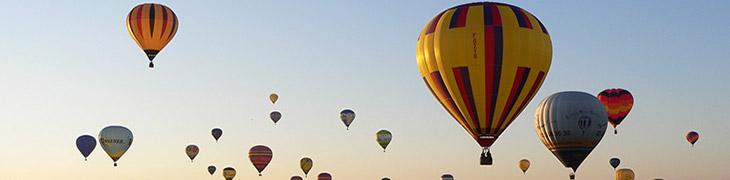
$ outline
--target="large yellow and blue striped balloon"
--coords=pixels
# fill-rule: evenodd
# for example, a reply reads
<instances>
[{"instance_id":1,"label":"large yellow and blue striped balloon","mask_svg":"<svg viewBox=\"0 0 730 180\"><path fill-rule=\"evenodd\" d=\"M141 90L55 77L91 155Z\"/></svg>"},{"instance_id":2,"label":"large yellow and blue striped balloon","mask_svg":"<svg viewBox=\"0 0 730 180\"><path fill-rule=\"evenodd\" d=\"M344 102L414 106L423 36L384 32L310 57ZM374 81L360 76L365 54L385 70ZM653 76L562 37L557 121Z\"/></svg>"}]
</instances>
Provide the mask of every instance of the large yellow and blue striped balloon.
<instances>
[{"instance_id":1,"label":"large yellow and blue striped balloon","mask_svg":"<svg viewBox=\"0 0 730 180\"><path fill-rule=\"evenodd\" d=\"M485 150L493 144L536 94L547 74L551 63L552 53L551 39L545 27L534 15L516 6L501 3L484 2L459 5L439 13L422 30L417 42L417 63L423 79L432 93L453 118L461 124Z\"/></svg>"},{"instance_id":2,"label":"large yellow and blue striped balloon","mask_svg":"<svg viewBox=\"0 0 730 180\"><path fill-rule=\"evenodd\" d=\"M152 61L156 56L170 41L176 34L178 27L178 19L175 13L168 7L164 5L152 3L145 3L134 7L127 16L127 29L131 36L147 56L150 62L149 67L151 68L155 67Z\"/></svg>"}]
</instances>

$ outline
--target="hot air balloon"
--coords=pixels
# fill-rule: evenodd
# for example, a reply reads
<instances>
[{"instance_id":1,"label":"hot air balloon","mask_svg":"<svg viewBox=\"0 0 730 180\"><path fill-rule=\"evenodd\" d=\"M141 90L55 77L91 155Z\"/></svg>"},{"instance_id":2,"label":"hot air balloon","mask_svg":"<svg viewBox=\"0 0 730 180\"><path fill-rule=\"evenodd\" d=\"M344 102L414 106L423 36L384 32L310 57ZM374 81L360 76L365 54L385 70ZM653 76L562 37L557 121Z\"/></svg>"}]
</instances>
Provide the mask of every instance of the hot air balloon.
<instances>
[{"instance_id":1,"label":"hot air balloon","mask_svg":"<svg viewBox=\"0 0 730 180\"><path fill-rule=\"evenodd\" d=\"M616 157L614 157L609 160L609 164L613 167L614 171L620 164L620 159Z\"/></svg>"},{"instance_id":2,"label":"hot air balloon","mask_svg":"<svg viewBox=\"0 0 730 180\"><path fill-rule=\"evenodd\" d=\"M273 157L273 153L271 149L269 147L262 145L259 145L252 147L249 152L249 158L252 163L257 170L258 170L259 176L262 176L262 172L270 162Z\"/></svg>"},{"instance_id":3,"label":"hot air balloon","mask_svg":"<svg viewBox=\"0 0 730 180\"><path fill-rule=\"evenodd\" d=\"M177 32L178 26L178 19L175 13L168 7L164 5L153 3L146 3L138 5L131 10L127 17L126 23L128 32L135 41L147 56L150 62L149 64L149 68L154 68L153 60L160 51L170 42Z\"/></svg>"},{"instance_id":4,"label":"hot air balloon","mask_svg":"<svg viewBox=\"0 0 730 180\"><path fill-rule=\"evenodd\" d=\"M192 163L194 159L198 154L199 152L199 147L197 145L191 144L185 148L185 152L190 159Z\"/></svg>"},{"instance_id":5,"label":"hot air balloon","mask_svg":"<svg viewBox=\"0 0 730 180\"><path fill-rule=\"evenodd\" d=\"M391 179L387 177L383 177L383 178L380 179L382 180L391 180Z\"/></svg>"},{"instance_id":6,"label":"hot air balloon","mask_svg":"<svg viewBox=\"0 0 730 180\"><path fill-rule=\"evenodd\" d=\"M574 91L572 92L561 92L551 95L543 100L537 108L535 115L535 126L538 136L546 147L562 162L565 167L571 168L575 172L581 164L602 139L607 127L607 114L605 109L601 103L597 98L587 93Z\"/></svg>"},{"instance_id":7,"label":"hot air balloon","mask_svg":"<svg viewBox=\"0 0 730 180\"><path fill-rule=\"evenodd\" d=\"M86 161L88 157L93 151L95 148L97 143L95 138L93 136L89 135L80 135L76 140L76 144L77 148L84 157L85 158L84 160Z\"/></svg>"},{"instance_id":8,"label":"hot air balloon","mask_svg":"<svg viewBox=\"0 0 730 180\"><path fill-rule=\"evenodd\" d=\"M289 179L292 180L303 180L303 178L299 176L293 176Z\"/></svg>"},{"instance_id":9,"label":"hot air balloon","mask_svg":"<svg viewBox=\"0 0 730 180\"><path fill-rule=\"evenodd\" d=\"M222 173L224 178L227 180L232 180L236 175L236 170L232 167L227 167L223 169L223 173Z\"/></svg>"},{"instance_id":10,"label":"hot air balloon","mask_svg":"<svg viewBox=\"0 0 730 180\"><path fill-rule=\"evenodd\" d=\"M274 104L275 104L279 97L277 93L274 93L270 94L269 98L273 105Z\"/></svg>"},{"instance_id":11,"label":"hot air balloon","mask_svg":"<svg viewBox=\"0 0 730 180\"><path fill-rule=\"evenodd\" d=\"M275 111L270 112L270 117L271 119L275 124L281 119L282 115L279 111L273 110Z\"/></svg>"},{"instance_id":12,"label":"hot air balloon","mask_svg":"<svg viewBox=\"0 0 730 180\"><path fill-rule=\"evenodd\" d=\"M441 176L441 180L454 180L454 177L452 175L448 174L445 174Z\"/></svg>"},{"instance_id":13,"label":"hot air balloon","mask_svg":"<svg viewBox=\"0 0 730 180\"><path fill-rule=\"evenodd\" d=\"M523 9L509 4L486 2L479 2L460 5L446 10L438 14L423 28L418 39L416 54L419 71L428 88L446 110L476 141L482 148L481 165L492 165L489 148L524 109L537 92L546 76L550 67L552 55L551 39L545 27L535 16Z\"/></svg>"},{"instance_id":14,"label":"hot air balloon","mask_svg":"<svg viewBox=\"0 0 730 180\"><path fill-rule=\"evenodd\" d=\"M340 112L340 117L343 123L345 124L347 130L348 129L349 131L349 127L354 120L355 116L355 112L353 110L349 109L345 109Z\"/></svg>"},{"instance_id":15,"label":"hot air balloon","mask_svg":"<svg viewBox=\"0 0 730 180\"><path fill-rule=\"evenodd\" d=\"M210 175L213 175L217 169L214 165L209 165L207 168L208 171Z\"/></svg>"},{"instance_id":16,"label":"hot air balloon","mask_svg":"<svg viewBox=\"0 0 730 180\"><path fill-rule=\"evenodd\" d=\"M633 105L634 100L632 95L629 91L619 88L614 89L607 89L599 93L597 97L605 107L608 114L608 120L614 128L614 134L617 134L617 127L626 117L630 111Z\"/></svg>"},{"instance_id":17,"label":"hot air balloon","mask_svg":"<svg viewBox=\"0 0 730 180\"><path fill-rule=\"evenodd\" d=\"M519 168L523 171L523 174L529 169L530 165L530 161L526 159L521 159L518 164Z\"/></svg>"},{"instance_id":18,"label":"hot air balloon","mask_svg":"<svg viewBox=\"0 0 730 180\"><path fill-rule=\"evenodd\" d=\"M633 170L625 168L622 168L615 171L615 180L634 180L635 176Z\"/></svg>"},{"instance_id":19,"label":"hot air balloon","mask_svg":"<svg viewBox=\"0 0 730 180\"><path fill-rule=\"evenodd\" d=\"M131 145L133 140L133 135L131 131L127 128L122 126L107 126L100 131L99 138L99 143L102 148L110 157L114 162L114 166L117 166L117 162L127 151Z\"/></svg>"},{"instance_id":20,"label":"hot air balloon","mask_svg":"<svg viewBox=\"0 0 730 180\"><path fill-rule=\"evenodd\" d=\"M300 160L300 166L306 177L312 168L313 167L313 163L312 159L308 157L305 157Z\"/></svg>"},{"instance_id":21,"label":"hot air balloon","mask_svg":"<svg viewBox=\"0 0 730 180\"><path fill-rule=\"evenodd\" d=\"M385 150L391 141L392 139L392 135L390 131L386 130L381 130L376 133L376 140L380 146L384 149L383 152L385 152Z\"/></svg>"},{"instance_id":22,"label":"hot air balloon","mask_svg":"<svg viewBox=\"0 0 730 180\"><path fill-rule=\"evenodd\" d=\"M221 136L222 136L223 132L220 128L213 128L211 131L211 133L213 137L216 141L217 142Z\"/></svg>"},{"instance_id":23,"label":"hot air balloon","mask_svg":"<svg viewBox=\"0 0 730 180\"><path fill-rule=\"evenodd\" d=\"M686 134L686 138L688 142L692 145L693 148L694 146L694 144L698 141L699 137L699 136L698 132L694 131L690 131Z\"/></svg>"},{"instance_id":24,"label":"hot air balloon","mask_svg":"<svg viewBox=\"0 0 730 180\"><path fill-rule=\"evenodd\" d=\"M332 175L326 172L323 172L318 175L318 179L316 180L332 180Z\"/></svg>"}]
</instances>

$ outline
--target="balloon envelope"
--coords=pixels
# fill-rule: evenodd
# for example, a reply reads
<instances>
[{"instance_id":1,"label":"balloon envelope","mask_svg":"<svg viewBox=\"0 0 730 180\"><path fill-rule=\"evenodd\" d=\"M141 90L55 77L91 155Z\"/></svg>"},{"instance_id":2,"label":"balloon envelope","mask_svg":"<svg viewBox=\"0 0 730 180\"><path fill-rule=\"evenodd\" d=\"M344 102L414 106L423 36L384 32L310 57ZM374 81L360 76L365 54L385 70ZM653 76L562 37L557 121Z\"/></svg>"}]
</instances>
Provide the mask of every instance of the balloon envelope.
<instances>
[{"instance_id":1,"label":"balloon envelope","mask_svg":"<svg viewBox=\"0 0 730 180\"><path fill-rule=\"evenodd\" d=\"M376 133L376 140L381 147L385 150L391 141L392 139L392 135L390 131L386 130L381 130Z\"/></svg>"},{"instance_id":2,"label":"balloon envelope","mask_svg":"<svg viewBox=\"0 0 730 180\"><path fill-rule=\"evenodd\" d=\"M634 180L635 176L633 170L625 168L623 168L615 171L615 180Z\"/></svg>"},{"instance_id":3,"label":"balloon envelope","mask_svg":"<svg viewBox=\"0 0 730 180\"><path fill-rule=\"evenodd\" d=\"M303 178L299 176L293 176L289 179L292 180L303 180Z\"/></svg>"},{"instance_id":4,"label":"balloon envelope","mask_svg":"<svg viewBox=\"0 0 730 180\"><path fill-rule=\"evenodd\" d=\"M552 55L551 39L546 29L536 16L521 8L503 3L480 2L460 5L446 10L435 16L422 30L418 39L416 53L418 68L423 80L433 95L448 113L460 124L485 151L482 159L488 159L488 149L524 109L540 88L550 68ZM490 165L490 160L485 160L482 165Z\"/></svg>"},{"instance_id":5,"label":"balloon envelope","mask_svg":"<svg viewBox=\"0 0 730 180\"><path fill-rule=\"evenodd\" d=\"M274 111L270 112L270 117L272 121L276 124L282 117L282 114L278 111Z\"/></svg>"},{"instance_id":6,"label":"balloon envelope","mask_svg":"<svg viewBox=\"0 0 730 180\"><path fill-rule=\"evenodd\" d=\"M694 146L694 144L698 141L699 137L699 133L695 131L690 131L686 134L686 138L689 143L693 146Z\"/></svg>"},{"instance_id":7,"label":"balloon envelope","mask_svg":"<svg viewBox=\"0 0 730 180\"><path fill-rule=\"evenodd\" d=\"M207 168L208 171L210 175L213 175L217 169L214 165L209 165Z\"/></svg>"},{"instance_id":8,"label":"balloon envelope","mask_svg":"<svg viewBox=\"0 0 730 180\"><path fill-rule=\"evenodd\" d=\"M607 127L607 114L604 107L598 99L588 93L580 92L559 92L544 99L537 108L535 115L535 126L538 136L546 147L562 162L565 167L572 168L575 172L580 165L598 144L604 135Z\"/></svg>"},{"instance_id":9,"label":"balloon envelope","mask_svg":"<svg viewBox=\"0 0 730 180\"><path fill-rule=\"evenodd\" d=\"M383 178L380 179L382 180L391 180L391 179L387 177L383 177Z\"/></svg>"},{"instance_id":10,"label":"balloon envelope","mask_svg":"<svg viewBox=\"0 0 730 180\"><path fill-rule=\"evenodd\" d=\"M232 180L236 175L236 170L232 167L227 167L223 169L223 173L222 173L224 178L227 180Z\"/></svg>"},{"instance_id":11,"label":"balloon envelope","mask_svg":"<svg viewBox=\"0 0 730 180\"><path fill-rule=\"evenodd\" d=\"M324 173L320 173L318 176L317 180L332 180L332 175L326 172L322 172Z\"/></svg>"},{"instance_id":12,"label":"balloon envelope","mask_svg":"<svg viewBox=\"0 0 730 180\"><path fill-rule=\"evenodd\" d=\"M604 106L608 114L608 120L611 125L615 128L623 121L631 110L634 100L632 95L629 91L618 88L614 89L607 89L599 93L597 97L601 102Z\"/></svg>"},{"instance_id":13,"label":"balloon envelope","mask_svg":"<svg viewBox=\"0 0 730 180\"><path fill-rule=\"evenodd\" d=\"M441 180L454 180L454 177L452 175L448 174L445 174L441 176Z\"/></svg>"},{"instance_id":14,"label":"balloon envelope","mask_svg":"<svg viewBox=\"0 0 730 180\"><path fill-rule=\"evenodd\" d=\"M109 126L104 128L103 128L99 134L99 143L102 148L110 157L114 162L114 166L118 165L116 162L125 154L130 147L132 143L133 139L133 135L131 131L127 128L122 126Z\"/></svg>"},{"instance_id":15,"label":"balloon envelope","mask_svg":"<svg viewBox=\"0 0 730 180\"><path fill-rule=\"evenodd\" d=\"M274 104L275 104L279 97L278 94L274 93L273 93L271 94L270 94L269 98L273 105Z\"/></svg>"},{"instance_id":16,"label":"balloon envelope","mask_svg":"<svg viewBox=\"0 0 730 180\"><path fill-rule=\"evenodd\" d=\"M199 151L199 147L197 145L191 144L185 148L185 151L187 155L190 159L191 161L198 155Z\"/></svg>"},{"instance_id":17,"label":"balloon envelope","mask_svg":"<svg viewBox=\"0 0 730 180\"><path fill-rule=\"evenodd\" d=\"M520 160L518 165L519 167L523 172L524 173L529 169L530 165L530 161L526 159L521 159L523 160Z\"/></svg>"},{"instance_id":18,"label":"balloon envelope","mask_svg":"<svg viewBox=\"0 0 730 180\"><path fill-rule=\"evenodd\" d=\"M609 163L615 170L620 164L620 159L616 157L613 158L612 157L609 161Z\"/></svg>"},{"instance_id":19,"label":"balloon envelope","mask_svg":"<svg viewBox=\"0 0 730 180\"><path fill-rule=\"evenodd\" d=\"M252 147L249 152L249 158L252 163L258 171L260 177L262 172L270 162L273 157L273 153L271 149L269 147L261 145L257 145L257 146Z\"/></svg>"},{"instance_id":20,"label":"balloon envelope","mask_svg":"<svg viewBox=\"0 0 730 180\"><path fill-rule=\"evenodd\" d=\"M211 131L211 133L213 137L216 141L218 141L220 137L221 137L223 133L222 129L218 128L213 128Z\"/></svg>"},{"instance_id":21,"label":"balloon envelope","mask_svg":"<svg viewBox=\"0 0 730 180\"><path fill-rule=\"evenodd\" d=\"M340 117L342 121L345 125L348 130L349 128L349 127L352 123L353 122L355 117L355 113L353 110L349 109L345 109L340 112Z\"/></svg>"},{"instance_id":22,"label":"balloon envelope","mask_svg":"<svg viewBox=\"0 0 730 180\"><path fill-rule=\"evenodd\" d=\"M178 19L175 13L168 7L164 5L153 3L146 3L135 6L128 14L126 22L128 32L138 45L144 52L147 56L150 62L149 67L154 68L152 61L156 56L170 41L176 34L178 27Z\"/></svg>"},{"instance_id":23,"label":"balloon envelope","mask_svg":"<svg viewBox=\"0 0 730 180\"><path fill-rule=\"evenodd\" d=\"M77 148L84 157L86 161L86 158L92 153L96 146L97 142L95 138L93 136L89 135L80 135L76 140L76 144Z\"/></svg>"},{"instance_id":24,"label":"balloon envelope","mask_svg":"<svg viewBox=\"0 0 730 180\"><path fill-rule=\"evenodd\" d=\"M309 173L313 166L313 161L312 159L308 157L305 157L300 160L300 166L302 170L305 174L305 177Z\"/></svg>"}]
</instances>

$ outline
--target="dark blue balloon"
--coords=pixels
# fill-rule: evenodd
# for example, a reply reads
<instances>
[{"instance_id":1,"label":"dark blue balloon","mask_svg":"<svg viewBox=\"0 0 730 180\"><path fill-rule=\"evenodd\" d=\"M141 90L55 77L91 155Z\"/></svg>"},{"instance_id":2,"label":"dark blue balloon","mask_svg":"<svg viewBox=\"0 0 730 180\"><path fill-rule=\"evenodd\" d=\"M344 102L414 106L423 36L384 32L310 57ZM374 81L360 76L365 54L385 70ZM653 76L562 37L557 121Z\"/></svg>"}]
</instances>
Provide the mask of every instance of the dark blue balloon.
<instances>
[{"instance_id":1,"label":"dark blue balloon","mask_svg":"<svg viewBox=\"0 0 730 180\"><path fill-rule=\"evenodd\" d=\"M215 128L213 129L212 129L211 133L215 140L218 141L218 139L222 136L223 132L220 128Z\"/></svg>"},{"instance_id":2,"label":"dark blue balloon","mask_svg":"<svg viewBox=\"0 0 730 180\"><path fill-rule=\"evenodd\" d=\"M610 165L615 169L620 165L620 159L615 157L613 159L612 157L609 161Z\"/></svg>"},{"instance_id":3,"label":"dark blue balloon","mask_svg":"<svg viewBox=\"0 0 730 180\"><path fill-rule=\"evenodd\" d=\"M86 161L86 159L92 152L95 148L97 143L96 139L92 136L88 135L81 135L83 136L79 136L76 140L76 145L78 149L85 158Z\"/></svg>"}]
</instances>

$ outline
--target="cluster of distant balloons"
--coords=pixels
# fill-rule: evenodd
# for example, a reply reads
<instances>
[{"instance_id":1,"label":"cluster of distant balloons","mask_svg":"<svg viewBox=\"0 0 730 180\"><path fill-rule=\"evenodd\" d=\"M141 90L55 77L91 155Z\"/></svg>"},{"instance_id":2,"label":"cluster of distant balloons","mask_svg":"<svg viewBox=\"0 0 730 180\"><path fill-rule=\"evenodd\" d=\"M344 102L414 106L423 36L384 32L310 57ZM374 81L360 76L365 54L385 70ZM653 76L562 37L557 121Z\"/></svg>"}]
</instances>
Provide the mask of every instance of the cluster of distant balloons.
<instances>
[{"instance_id":1,"label":"cluster of distant balloons","mask_svg":"<svg viewBox=\"0 0 730 180\"><path fill-rule=\"evenodd\" d=\"M492 165L493 160L489 148L524 109L540 88L550 68L552 57L552 46L548 31L538 18L526 10L509 4L489 2L479 2L456 6L439 13L422 29L417 42L417 64L423 80L433 95L444 108L474 139L482 148L480 165ZM609 122L614 128L614 134L633 106L633 97L629 91L618 89L605 89L596 96L583 92L572 91L555 93L544 99L537 108L535 115L536 132L543 143L558 159L564 166L572 169L571 180L580 165L602 139ZM175 35L178 28L177 15L168 7L160 4L146 3L134 7L127 16L127 30L148 57L150 69L154 67L153 60ZM131 145L133 137L130 130L121 126L108 126L99 133L99 143L115 163ZM271 149L261 144L250 149L249 158L260 174L269 163L273 155ZM88 157L96 145L95 137L83 134L77 140L77 146L84 157ZM376 133L378 143L385 149L392 139L392 134L385 129ZM341 119L348 130L355 117L355 112L349 108L341 111ZM616 179L633 179L635 173L630 169L623 168L615 171ZM301 165L306 177L313 164L311 158L301 158ZM192 144L186 147L187 156L193 161L200 148ZM693 147L699 138L698 132L691 131L686 134L686 139ZM222 173L226 179L233 179L236 173L233 167L225 167ZM282 113L275 110L270 112L270 118L276 124L282 117ZM525 173L531 164L529 160L521 159L518 167ZM611 158L608 163L615 169L620 165L620 158ZM211 133L217 141L222 134L222 130L216 127ZM278 100L279 95L274 93L268 97L273 104ZM332 179L329 173L321 173L319 179ZM446 174L440 177L444 180L453 180L453 175ZM212 164L207 170L212 174L217 170ZM298 175L291 180L302 179Z\"/></svg>"}]
</instances>

